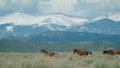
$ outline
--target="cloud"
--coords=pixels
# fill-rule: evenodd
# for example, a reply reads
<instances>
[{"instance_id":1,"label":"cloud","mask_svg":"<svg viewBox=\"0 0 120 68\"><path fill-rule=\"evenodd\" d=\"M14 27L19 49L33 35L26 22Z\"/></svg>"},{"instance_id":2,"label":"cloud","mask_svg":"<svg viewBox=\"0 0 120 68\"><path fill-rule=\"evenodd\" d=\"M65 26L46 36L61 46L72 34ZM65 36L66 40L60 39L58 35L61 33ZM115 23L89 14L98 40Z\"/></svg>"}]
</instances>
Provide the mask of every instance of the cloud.
<instances>
[{"instance_id":1,"label":"cloud","mask_svg":"<svg viewBox=\"0 0 120 68\"><path fill-rule=\"evenodd\" d=\"M0 15L5 15L16 12L21 12L33 15L42 15L46 14L61 13L74 16L88 17L92 17L105 14L112 13L120 12L120 7L119 9L120 5L120 0L0 0Z\"/></svg>"},{"instance_id":2,"label":"cloud","mask_svg":"<svg viewBox=\"0 0 120 68\"><path fill-rule=\"evenodd\" d=\"M92 4L99 3L108 2L112 0L83 0L87 3L91 3Z\"/></svg>"},{"instance_id":3,"label":"cloud","mask_svg":"<svg viewBox=\"0 0 120 68\"><path fill-rule=\"evenodd\" d=\"M74 10L74 6L77 4L77 0L68 0L70 1L66 0L47 0L49 1L40 0L38 6L40 12L43 13L43 14L48 12L49 13L69 13Z\"/></svg>"},{"instance_id":4,"label":"cloud","mask_svg":"<svg viewBox=\"0 0 120 68\"><path fill-rule=\"evenodd\" d=\"M17 6L26 7L27 7L31 6L34 2L34 0L11 0L11 3Z\"/></svg>"},{"instance_id":5,"label":"cloud","mask_svg":"<svg viewBox=\"0 0 120 68\"><path fill-rule=\"evenodd\" d=\"M31 14L33 15L38 13L38 8L37 7L39 0L0 0L0 15L5 15L16 12L21 12Z\"/></svg>"},{"instance_id":6,"label":"cloud","mask_svg":"<svg viewBox=\"0 0 120 68\"><path fill-rule=\"evenodd\" d=\"M0 0L0 9L5 7L6 1L7 0Z\"/></svg>"},{"instance_id":7,"label":"cloud","mask_svg":"<svg viewBox=\"0 0 120 68\"><path fill-rule=\"evenodd\" d=\"M38 7L41 14L45 14L56 13L62 13L75 16L88 17L92 17L105 14L114 13L119 12L120 10L119 6L120 8L119 0L68 0L70 1L66 0L39 0L39 2Z\"/></svg>"},{"instance_id":8,"label":"cloud","mask_svg":"<svg viewBox=\"0 0 120 68\"><path fill-rule=\"evenodd\" d=\"M79 13L86 17L86 16L89 17L93 17L97 16L111 13L115 13L120 12L120 8L118 7L120 7L119 0L78 0L78 3L76 7L75 8L76 13Z\"/></svg>"},{"instance_id":9,"label":"cloud","mask_svg":"<svg viewBox=\"0 0 120 68\"><path fill-rule=\"evenodd\" d=\"M20 11L24 12L27 8L28 11L30 9L30 7L34 8L31 6L37 5L34 3L38 0L11 0L10 2L10 6L11 6L13 10ZM33 7L35 8L37 6ZM29 8L29 9L28 9L28 8Z\"/></svg>"}]
</instances>

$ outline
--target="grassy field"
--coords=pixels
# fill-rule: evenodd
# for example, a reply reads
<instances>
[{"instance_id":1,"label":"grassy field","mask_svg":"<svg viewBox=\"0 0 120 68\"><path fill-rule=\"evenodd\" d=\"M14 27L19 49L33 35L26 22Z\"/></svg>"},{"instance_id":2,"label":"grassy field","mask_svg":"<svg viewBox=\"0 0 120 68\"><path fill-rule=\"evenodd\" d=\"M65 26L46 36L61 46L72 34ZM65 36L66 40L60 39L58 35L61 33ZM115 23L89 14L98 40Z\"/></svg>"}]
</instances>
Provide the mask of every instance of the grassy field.
<instances>
[{"instance_id":1,"label":"grassy field","mask_svg":"<svg viewBox=\"0 0 120 68\"><path fill-rule=\"evenodd\" d=\"M93 53L93 55L83 56L73 55L72 52L67 52L69 53L65 52L67 53L57 53L60 54L52 57L46 57L38 53L0 53L0 68L120 68L120 55L113 56L103 55L102 53L98 52Z\"/></svg>"}]
</instances>

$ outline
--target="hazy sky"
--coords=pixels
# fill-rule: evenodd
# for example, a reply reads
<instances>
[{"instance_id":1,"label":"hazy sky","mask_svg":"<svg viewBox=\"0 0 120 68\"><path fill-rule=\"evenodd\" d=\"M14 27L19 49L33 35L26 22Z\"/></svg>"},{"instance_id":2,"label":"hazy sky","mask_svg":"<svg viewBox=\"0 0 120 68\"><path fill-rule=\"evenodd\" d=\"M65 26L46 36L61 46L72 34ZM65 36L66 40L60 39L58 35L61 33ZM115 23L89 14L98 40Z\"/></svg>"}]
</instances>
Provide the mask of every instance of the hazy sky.
<instances>
[{"instance_id":1,"label":"hazy sky","mask_svg":"<svg viewBox=\"0 0 120 68\"><path fill-rule=\"evenodd\" d=\"M1 16L17 12L21 12L33 15L42 15L46 14L61 13L74 16L87 17L92 17L105 14L114 13L120 12L120 0L0 0L0 16Z\"/></svg>"}]
</instances>

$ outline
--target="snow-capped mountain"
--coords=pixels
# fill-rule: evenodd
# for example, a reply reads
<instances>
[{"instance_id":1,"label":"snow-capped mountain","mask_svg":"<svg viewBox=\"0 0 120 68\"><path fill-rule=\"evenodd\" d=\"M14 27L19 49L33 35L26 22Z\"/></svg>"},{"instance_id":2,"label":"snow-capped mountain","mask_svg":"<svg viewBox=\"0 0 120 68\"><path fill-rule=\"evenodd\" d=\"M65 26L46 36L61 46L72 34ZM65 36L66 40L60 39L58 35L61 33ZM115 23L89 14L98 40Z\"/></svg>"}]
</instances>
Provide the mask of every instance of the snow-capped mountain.
<instances>
[{"instance_id":1,"label":"snow-capped mountain","mask_svg":"<svg viewBox=\"0 0 120 68\"><path fill-rule=\"evenodd\" d=\"M0 39L1 37L18 36L27 36L41 33L47 31L64 31L81 32L88 32L97 33L114 34L120 34L120 13L105 15L106 16L101 16L91 19L86 18L74 17L62 14L54 14L38 16L33 16L28 14L22 13L17 12L17 13L12 14L5 16L1 16L0 19Z\"/></svg>"},{"instance_id":2,"label":"snow-capped mountain","mask_svg":"<svg viewBox=\"0 0 120 68\"><path fill-rule=\"evenodd\" d=\"M117 22L107 18L105 18L98 20L84 25L83 25L79 27L81 30L81 31L86 32L98 33L107 34L120 34L120 21Z\"/></svg>"},{"instance_id":3,"label":"snow-capped mountain","mask_svg":"<svg viewBox=\"0 0 120 68\"><path fill-rule=\"evenodd\" d=\"M119 32L120 33L119 31L120 29L116 30L116 28L120 28L120 23L118 22L113 21L109 19L103 19L92 23L86 24L80 26L78 25L79 26L74 25L70 27L72 28L68 30L70 31L51 31L49 33L49 29L47 29L48 27L46 25L38 27L32 27L34 26L38 26L36 25L15 25L12 23L4 24L0 25L0 39L1 45L5 46L11 46L11 48L15 47L19 47L16 50L20 48L24 49L23 44L24 46L28 45L26 48L29 48L30 47L34 49L34 47L39 48L39 45L43 45L40 47L44 46L47 47L46 45L56 45L54 46L59 45L57 44L54 43L52 44L51 43L50 41L55 42L59 42L60 45L61 42L61 47L61 48L65 46L66 45L62 45L65 43L62 43L63 41L66 42L81 41L79 42L86 41L100 41L100 42L94 42L94 44L92 44L91 43L91 48L88 46L89 49L93 48L93 47L97 50L101 50L108 49L112 47L114 50L114 48L116 49L120 47L118 46L117 48L117 43L118 45L120 44L119 39L120 41L120 35L115 35L103 34L95 33L96 31L97 30L102 31L106 31L106 28L110 29L108 30L112 29L114 29L110 31L113 32L115 30ZM116 44L110 44L112 43L107 44L103 43L101 44L101 40L102 41L109 41ZM58 27L65 28L64 26L53 25L53 26L50 27ZM75 31L75 30L77 31L82 30L87 32L68 32L71 31ZM90 45L90 43L85 43L85 45L83 44L82 44L83 46L79 48L81 48L85 47L86 48L86 44ZM40 44L36 43L41 41L45 41L45 44L44 43L40 43L38 43ZM90 32L88 31L93 31L94 33L88 33ZM92 45L99 45L97 46L96 47L96 48ZM72 45L76 45L76 42L75 44L69 43ZM90 29L88 30L84 30L85 28ZM80 44L78 42L78 48ZM47 44L46 44L48 41L50 42ZM1 38L4 38L2 41ZM109 28L107 27L105 26L109 26ZM93 29L97 29L94 31ZM16 49L12 49L10 50L14 50ZM29 43L29 42L33 42L31 43ZM38 47L36 46L37 44L38 46ZM43 32L46 31L48 32ZM68 45L70 44L65 44ZM27 49L30 50L32 49ZM26 42L27 42L28 42L27 44ZM21 45L22 47L20 47ZM9 47L5 47L7 48ZM75 48L77 48L76 46ZM23 37L20 37L21 36ZM109 46L106 46L107 45Z\"/></svg>"},{"instance_id":4,"label":"snow-capped mountain","mask_svg":"<svg viewBox=\"0 0 120 68\"><path fill-rule=\"evenodd\" d=\"M15 25L32 25L36 24L40 26L45 25L47 25L54 24L68 26L66 27L73 25L73 24L77 24L81 25L88 21L86 18L71 17L63 15L64 14L53 14L49 15L37 16L32 16L28 14L22 13L16 12L18 13L11 14L6 16L0 17L0 24L11 23L13 23Z\"/></svg>"},{"instance_id":5,"label":"snow-capped mountain","mask_svg":"<svg viewBox=\"0 0 120 68\"><path fill-rule=\"evenodd\" d=\"M118 13L110 14L99 16L93 19L92 21L96 21L106 18L112 20L116 22L120 21L120 12Z\"/></svg>"}]
</instances>

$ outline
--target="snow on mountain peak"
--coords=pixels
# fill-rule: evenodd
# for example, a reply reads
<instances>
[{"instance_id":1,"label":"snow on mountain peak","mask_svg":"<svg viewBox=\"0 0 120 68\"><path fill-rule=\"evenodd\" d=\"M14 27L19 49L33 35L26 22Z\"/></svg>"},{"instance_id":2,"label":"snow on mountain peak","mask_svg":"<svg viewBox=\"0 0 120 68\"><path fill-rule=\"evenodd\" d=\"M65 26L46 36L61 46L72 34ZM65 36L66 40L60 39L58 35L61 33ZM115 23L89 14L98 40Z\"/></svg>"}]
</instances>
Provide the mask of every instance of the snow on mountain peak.
<instances>
[{"instance_id":1,"label":"snow on mountain peak","mask_svg":"<svg viewBox=\"0 0 120 68\"><path fill-rule=\"evenodd\" d=\"M0 24L11 23L13 23L15 25L27 25L29 23L30 24L34 23L32 22L35 17L27 14L16 12L16 13L4 16L0 18Z\"/></svg>"},{"instance_id":2,"label":"snow on mountain peak","mask_svg":"<svg viewBox=\"0 0 120 68\"><path fill-rule=\"evenodd\" d=\"M106 18L112 20L116 22L120 21L120 12L118 13L110 14L99 16L93 19L93 21L101 20L102 19Z\"/></svg>"},{"instance_id":3,"label":"snow on mountain peak","mask_svg":"<svg viewBox=\"0 0 120 68\"><path fill-rule=\"evenodd\" d=\"M117 22L118 21L120 21L120 12L115 14L110 14L109 13L108 18Z\"/></svg>"},{"instance_id":4,"label":"snow on mountain peak","mask_svg":"<svg viewBox=\"0 0 120 68\"><path fill-rule=\"evenodd\" d=\"M67 16L60 14L62 15L58 14L47 15L39 16L33 16L28 14L17 12L16 13L8 15L1 17L0 18L0 24L11 23L13 23L15 25L31 25L38 24L40 26L48 24L54 24L63 25L67 26L67 27L72 25L73 24L77 24L81 25L88 21L87 19L83 18L71 17Z\"/></svg>"},{"instance_id":5,"label":"snow on mountain peak","mask_svg":"<svg viewBox=\"0 0 120 68\"><path fill-rule=\"evenodd\" d=\"M7 28L6 26L6 31L9 31L7 32L12 31L13 31L13 26L8 26Z\"/></svg>"},{"instance_id":6,"label":"snow on mountain peak","mask_svg":"<svg viewBox=\"0 0 120 68\"><path fill-rule=\"evenodd\" d=\"M0 24L12 23L14 25L32 25L32 28L34 28L42 26L53 31L60 30L58 31L68 30L72 28L77 29L81 26L85 24L100 20L105 18L118 22L116 21L120 21L120 13L112 14L105 15L97 17L92 19L92 22L90 19L78 17L73 17L68 15L60 14L53 14L45 15L37 16L33 16L28 14L17 12L9 15L8 15L0 17ZM13 31L13 26L8 26L7 28L6 26L6 31ZM88 28L82 27L80 27L81 28L79 29L84 30ZM78 28L76 27L77 26L78 26ZM95 29L94 31L96 31Z\"/></svg>"}]
</instances>

